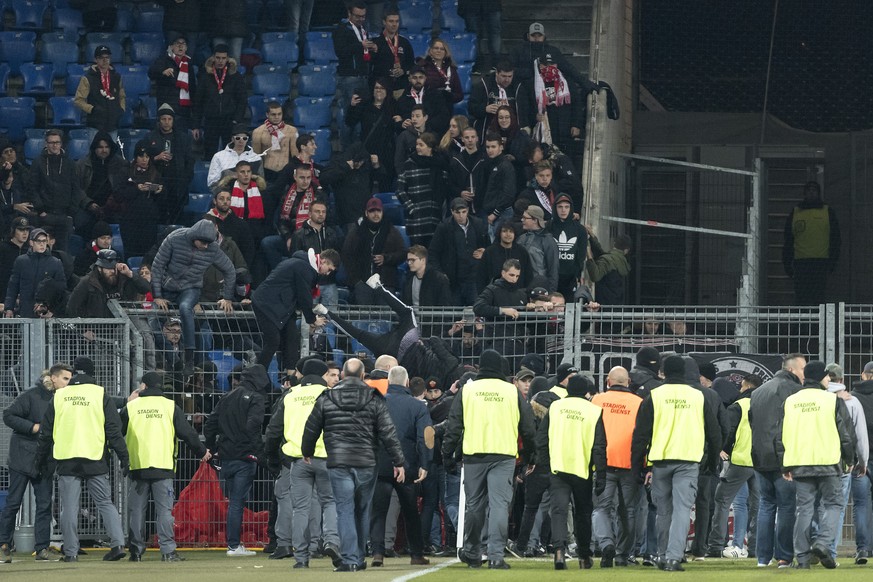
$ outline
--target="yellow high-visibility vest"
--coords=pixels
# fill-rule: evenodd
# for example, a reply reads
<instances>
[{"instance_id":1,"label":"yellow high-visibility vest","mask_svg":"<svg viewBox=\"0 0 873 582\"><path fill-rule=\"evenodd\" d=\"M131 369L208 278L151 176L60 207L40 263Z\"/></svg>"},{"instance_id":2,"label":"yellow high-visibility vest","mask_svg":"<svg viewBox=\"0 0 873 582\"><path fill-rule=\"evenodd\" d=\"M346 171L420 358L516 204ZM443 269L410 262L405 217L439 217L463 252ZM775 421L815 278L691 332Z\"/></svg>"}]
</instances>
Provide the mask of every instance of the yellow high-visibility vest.
<instances>
[{"instance_id":1,"label":"yellow high-visibility vest","mask_svg":"<svg viewBox=\"0 0 873 582\"><path fill-rule=\"evenodd\" d=\"M126 405L129 421L125 438L130 458L130 470L138 470L150 468L173 470L175 465L176 451L176 440L173 422L175 402L163 396L140 396Z\"/></svg>"},{"instance_id":2,"label":"yellow high-visibility vest","mask_svg":"<svg viewBox=\"0 0 873 582\"><path fill-rule=\"evenodd\" d=\"M464 455L483 454L499 454L515 457L518 452L518 426L520 415L518 404L518 390L513 384L497 379L486 378L468 383L462 390L463 418L464 422L463 451Z\"/></svg>"},{"instance_id":3,"label":"yellow high-visibility vest","mask_svg":"<svg viewBox=\"0 0 873 582\"><path fill-rule=\"evenodd\" d=\"M827 465L835 465L840 463L841 457L840 439L835 420L836 402L837 395L824 390L814 389L804 389L787 398L784 404L784 412L782 432L782 440L784 448L783 465L787 467Z\"/></svg>"},{"instance_id":4,"label":"yellow high-visibility vest","mask_svg":"<svg viewBox=\"0 0 873 582\"><path fill-rule=\"evenodd\" d=\"M654 408L653 434L648 457L649 461L673 460L699 463L703 459L705 441L704 412L705 401L702 392L687 385L679 384L666 384L652 390L651 397Z\"/></svg>"},{"instance_id":5,"label":"yellow high-visibility vest","mask_svg":"<svg viewBox=\"0 0 873 582\"><path fill-rule=\"evenodd\" d=\"M596 425L602 414L602 409L583 398L563 398L553 403L549 409L549 443L550 465L552 473L562 472L576 475L584 479L589 479L592 452Z\"/></svg>"},{"instance_id":6,"label":"yellow high-visibility vest","mask_svg":"<svg viewBox=\"0 0 873 582\"><path fill-rule=\"evenodd\" d=\"M795 208L792 217L792 229L794 236L794 259L824 259L829 258L830 232L829 210L827 204L822 207L807 209Z\"/></svg>"},{"instance_id":7,"label":"yellow high-visibility vest","mask_svg":"<svg viewBox=\"0 0 873 582\"><path fill-rule=\"evenodd\" d=\"M284 437L286 442L282 446L282 451L287 457L299 458L303 456L301 451L302 439L306 422L312 412L316 400L321 393L327 390L327 386L316 384L312 384L304 386L296 386L283 398L284 406ZM314 458L326 458L327 456L322 433L316 444Z\"/></svg>"},{"instance_id":8,"label":"yellow high-visibility vest","mask_svg":"<svg viewBox=\"0 0 873 582\"><path fill-rule=\"evenodd\" d=\"M70 385L56 392L54 397L55 417L53 428L53 457L58 460L81 458L96 461L103 458L105 446L104 412L103 408L104 388L93 384L83 384L79 385Z\"/></svg>"},{"instance_id":9,"label":"yellow high-visibility vest","mask_svg":"<svg viewBox=\"0 0 873 582\"><path fill-rule=\"evenodd\" d=\"M734 444L731 456L731 463L738 466L751 467L753 466L751 455L752 437L751 427L749 423L748 414L751 402L750 398L741 398L737 403L741 411L741 418L737 430Z\"/></svg>"}]
</instances>

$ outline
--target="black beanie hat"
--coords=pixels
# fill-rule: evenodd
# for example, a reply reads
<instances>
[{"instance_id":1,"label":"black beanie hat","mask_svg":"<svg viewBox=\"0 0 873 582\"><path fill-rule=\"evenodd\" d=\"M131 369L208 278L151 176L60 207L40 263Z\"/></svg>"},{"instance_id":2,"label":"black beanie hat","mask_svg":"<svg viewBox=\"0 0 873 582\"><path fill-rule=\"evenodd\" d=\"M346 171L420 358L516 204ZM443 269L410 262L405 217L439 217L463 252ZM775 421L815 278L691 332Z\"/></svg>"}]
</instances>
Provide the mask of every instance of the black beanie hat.
<instances>
[{"instance_id":1,"label":"black beanie hat","mask_svg":"<svg viewBox=\"0 0 873 582\"><path fill-rule=\"evenodd\" d=\"M585 397L585 395L593 392L593 381L586 376L577 374L569 379L567 386L568 397Z\"/></svg>"},{"instance_id":2,"label":"black beanie hat","mask_svg":"<svg viewBox=\"0 0 873 582\"><path fill-rule=\"evenodd\" d=\"M318 376L322 376L327 373L328 367L326 363L319 359L315 358L309 358L303 365L302 372L304 376L313 375Z\"/></svg>"},{"instance_id":3,"label":"black beanie hat","mask_svg":"<svg viewBox=\"0 0 873 582\"><path fill-rule=\"evenodd\" d=\"M699 369L700 375L706 378L711 381L715 380L717 373L716 369L713 363L709 362L705 362L699 365Z\"/></svg>"},{"instance_id":4,"label":"black beanie hat","mask_svg":"<svg viewBox=\"0 0 873 582\"><path fill-rule=\"evenodd\" d=\"M657 372L660 365L661 356L659 351L652 347L643 347L636 353L636 364L649 369L655 372Z\"/></svg>"},{"instance_id":5,"label":"black beanie hat","mask_svg":"<svg viewBox=\"0 0 873 582\"><path fill-rule=\"evenodd\" d=\"M812 360L807 363L804 369L804 375L805 379L819 382L828 376L825 362L818 360Z\"/></svg>"},{"instance_id":6,"label":"black beanie hat","mask_svg":"<svg viewBox=\"0 0 873 582\"><path fill-rule=\"evenodd\" d=\"M110 226L107 222L103 221L97 221L92 228L91 235L92 239L95 239L101 236L110 236L113 234Z\"/></svg>"},{"instance_id":7,"label":"black beanie hat","mask_svg":"<svg viewBox=\"0 0 873 582\"><path fill-rule=\"evenodd\" d=\"M88 357L80 356L74 360L73 368L75 374L84 374L92 376L95 374L95 366L92 360Z\"/></svg>"},{"instance_id":8,"label":"black beanie hat","mask_svg":"<svg viewBox=\"0 0 873 582\"><path fill-rule=\"evenodd\" d=\"M497 378L506 379L509 375L507 360L497 351L492 349L484 350L480 357L479 378Z\"/></svg>"},{"instance_id":9,"label":"black beanie hat","mask_svg":"<svg viewBox=\"0 0 873 582\"><path fill-rule=\"evenodd\" d=\"M161 388L163 385L163 375L155 371L151 371L143 375L141 381L148 388Z\"/></svg>"},{"instance_id":10,"label":"black beanie hat","mask_svg":"<svg viewBox=\"0 0 873 582\"><path fill-rule=\"evenodd\" d=\"M672 355L664 359L663 363L664 375L666 377L684 377L685 373L685 363L682 356Z\"/></svg>"},{"instance_id":11,"label":"black beanie hat","mask_svg":"<svg viewBox=\"0 0 873 582\"><path fill-rule=\"evenodd\" d=\"M578 374L579 369L570 363L563 363L556 369L556 383L559 384L567 378L571 374Z\"/></svg>"}]
</instances>

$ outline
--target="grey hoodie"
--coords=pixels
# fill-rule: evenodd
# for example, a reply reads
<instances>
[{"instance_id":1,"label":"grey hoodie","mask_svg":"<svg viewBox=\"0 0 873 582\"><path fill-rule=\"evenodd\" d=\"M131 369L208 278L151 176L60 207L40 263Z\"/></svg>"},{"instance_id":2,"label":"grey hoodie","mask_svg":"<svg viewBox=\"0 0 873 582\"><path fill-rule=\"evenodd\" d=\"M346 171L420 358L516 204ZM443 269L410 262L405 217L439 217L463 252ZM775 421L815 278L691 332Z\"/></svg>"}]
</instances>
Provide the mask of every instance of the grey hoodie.
<instances>
[{"instance_id":1,"label":"grey hoodie","mask_svg":"<svg viewBox=\"0 0 873 582\"><path fill-rule=\"evenodd\" d=\"M196 222L192 227L179 229L170 233L162 243L154 260L152 270L152 285L155 298L162 298L165 291L174 293L193 288L202 289L204 274L210 265L214 265L224 274L223 298L230 299L234 297L236 276L233 264L216 241L216 228L214 223L206 219ZM210 241L208 247L203 250L195 249L194 240Z\"/></svg>"}]
</instances>

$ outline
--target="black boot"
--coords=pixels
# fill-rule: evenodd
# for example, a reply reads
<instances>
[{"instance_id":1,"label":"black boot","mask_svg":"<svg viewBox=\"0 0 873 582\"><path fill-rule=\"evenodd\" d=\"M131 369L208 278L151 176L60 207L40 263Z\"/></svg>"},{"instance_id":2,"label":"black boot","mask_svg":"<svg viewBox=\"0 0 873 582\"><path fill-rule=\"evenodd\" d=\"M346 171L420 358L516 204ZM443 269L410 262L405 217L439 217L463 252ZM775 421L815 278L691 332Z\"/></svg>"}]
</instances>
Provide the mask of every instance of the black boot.
<instances>
[{"instance_id":1,"label":"black boot","mask_svg":"<svg viewBox=\"0 0 873 582\"><path fill-rule=\"evenodd\" d=\"M566 570L566 557L565 550L561 548L555 550L554 559L554 570Z\"/></svg>"}]
</instances>

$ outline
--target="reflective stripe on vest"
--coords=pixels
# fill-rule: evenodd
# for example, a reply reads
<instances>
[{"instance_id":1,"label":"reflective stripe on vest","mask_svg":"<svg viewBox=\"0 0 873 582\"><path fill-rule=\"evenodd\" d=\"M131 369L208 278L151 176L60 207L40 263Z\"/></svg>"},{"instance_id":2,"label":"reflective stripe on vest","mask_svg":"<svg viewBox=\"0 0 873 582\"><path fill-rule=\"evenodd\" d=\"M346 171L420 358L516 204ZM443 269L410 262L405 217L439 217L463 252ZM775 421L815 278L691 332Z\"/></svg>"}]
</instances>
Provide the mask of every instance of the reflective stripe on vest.
<instances>
[{"instance_id":1,"label":"reflective stripe on vest","mask_svg":"<svg viewBox=\"0 0 873 582\"><path fill-rule=\"evenodd\" d=\"M316 384L302 386L296 386L284 398L284 437L286 442L282 446L282 451L287 457L299 458L303 456L301 451L302 441L305 425L313 409L318 396L327 389L327 386ZM316 444L314 458L326 458L327 456L322 433Z\"/></svg>"},{"instance_id":2,"label":"reflective stripe on vest","mask_svg":"<svg viewBox=\"0 0 873 582\"><path fill-rule=\"evenodd\" d=\"M792 220L792 229L794 236L794 259L829 259L830 233L829 211L827 204L820 208L804 209L798 208L794 209Z\"/></svg>"},{"instance_id":3,"label":"reflective stripe on vest","mask_svg":"<svg viewBox=\"0 0 873 582\"><path fill-rule=\"evenodd\" d=\"M555 394L562 399L567 397L568 393L566 388L560 385L556 385L549 390L550 392Z\"/></svg>"},{"instance_id":4,"label":"reflective stripe on vest","mask_svg":"<svg viewBox=\"0 0 873 582\"><path fill-rule=\"evenodd\" d=\"M150 468L170 470L174 470L176 451L176 440L173 422L175 403L164 396L149 396L137 398L126 405L129 421L125 438L130 458L130 470L138 470Z\"/></svg>"},{"instance_id":5,"label":"reflective stripe on vest","mask_svg":"<svg viewBox=\"0 0 873 582\"><path fill-rule=\"evenodd\" d=\"M573 397L562 399L553 403L549 409L549 443L550 465L552 473L569 473L585 479L589 479L591 459L597 421L603 412L600 407L582 398Z\"/></svg>"},{"instance_id":6,"label":"reflective stripe on vest","mask_svg":"<svg viewBox=\"0 0 873 582\"><path fill-rule=\"evenodd\" d=\"M833 393L817 389L803 389L786 399L784 406L784 414L782 432L782 439L784 448L783 467L809 466L826 466L840 464L841 456L840 440L835 418L837 396Z\"/></svg>"},{"instance_id":7,"label":"reflective stripe on vest","mask_svg":"<svg viewBox=\"0 0 873 582\"><path fill-rule=\"evenodd\" d=\"M81 458L97 461L103 458L105 445L104 413L103 408L104 388L93 384L84 384L80 385L70 385L56 392L54 399L55 415L53 430L53 457L58 460Z\"/></svg>"},{"instance_id":8,"label":"reflective stripe on vest","mask_svg":"<svg viewBox=\"0 0 873 582\"><path fill-rule=\"evenodd\" d=\"M464 455L483 454L499 454L514 457L518 454L518 427L520 415L518 400L518 390L514 385L502 380L489 378L469 382L462 391L463 418L464 422L463 451Z\"/></svg>"},{"instance_id":9,"label":"reflective stripe on vest","mask_svg":"<svg viewBox=\"0 0 873 582\"><path fill-rule=\"evenodd\" d=\"M651 397L654 409L653 434L648 457L650 461L674 460L699 463L703 458L705 438L704 419L704 409L705 403L703 393L687 385L677 384L666 384L652 390Z\"/></svg>"},{"instance_id":10,"label":"reflective stripe on vest","mask_svg":"<svg viewBox=\"0 0 873 582\"><path fill-rule=\"evenodd\" d=\"M748 398L741 398L737 403L741 411L741 416L736 433L735 440L731 456L731 463L738 466L752 467L753 465L751 454L752 438L752 434L749 422L748 415L751 400Z\"/></svg>"},{"instance_id":11,"label":"reflective stripe on vest","mask_svg":"<svg viewBox=\"0 0 873 582\"><path fill-rule=\"evenodd\" d=\"M591 401L603 409L603 420L607 441L607 465L614 468L631 469L631 442L638 410L643 399L632 393L614 390L610 390L604 393L596 394Z\"/></svg>"}]
</instances>

